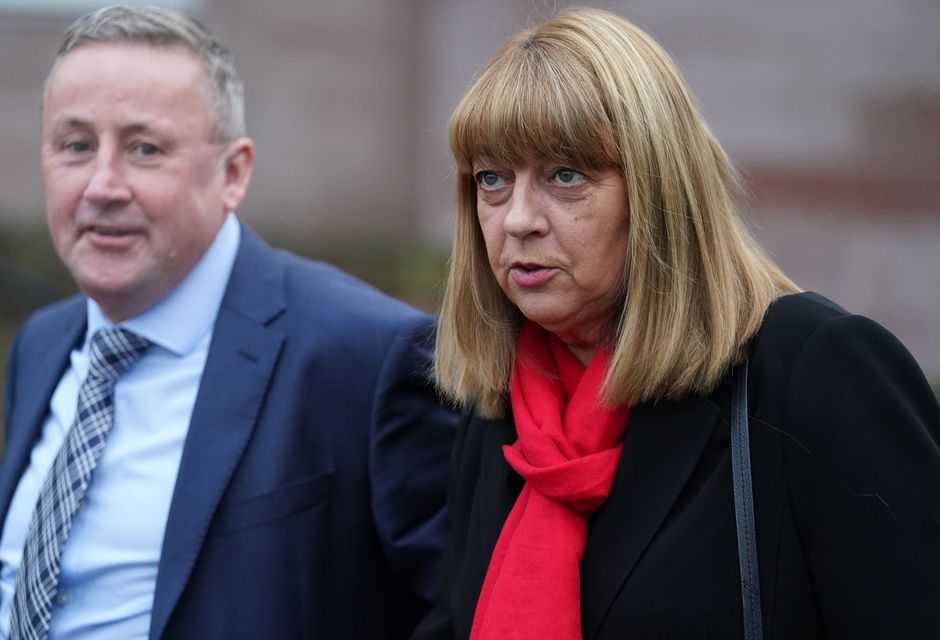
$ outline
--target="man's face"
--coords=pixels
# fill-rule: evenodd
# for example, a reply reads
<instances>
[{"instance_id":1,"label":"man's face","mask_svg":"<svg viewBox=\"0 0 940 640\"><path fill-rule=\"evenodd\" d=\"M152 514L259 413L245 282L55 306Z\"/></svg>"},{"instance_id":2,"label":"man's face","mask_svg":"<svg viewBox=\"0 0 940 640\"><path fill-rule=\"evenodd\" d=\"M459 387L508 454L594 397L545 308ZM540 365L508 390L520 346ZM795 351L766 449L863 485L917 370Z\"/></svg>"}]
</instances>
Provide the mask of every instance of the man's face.
<instances>
[{"instance_id":1,"label":"man's face","mask_svg":"<svg viewBox=\"0 0 940 640\"><path fill-rule=\"evenodd\" d=\"M205 75L197 56L183 48L157 48L137 43L104 43L82 46L63 57L53 68L43 109L41 157L49 228L55 249L83 291L97 302L114 323L146 310L174 289L197 263L215 237L227 211L235 209L243 197L251 173L252 149L248 139L223 144L210 142L211 120Z\"/></svg>"}]
</instances>

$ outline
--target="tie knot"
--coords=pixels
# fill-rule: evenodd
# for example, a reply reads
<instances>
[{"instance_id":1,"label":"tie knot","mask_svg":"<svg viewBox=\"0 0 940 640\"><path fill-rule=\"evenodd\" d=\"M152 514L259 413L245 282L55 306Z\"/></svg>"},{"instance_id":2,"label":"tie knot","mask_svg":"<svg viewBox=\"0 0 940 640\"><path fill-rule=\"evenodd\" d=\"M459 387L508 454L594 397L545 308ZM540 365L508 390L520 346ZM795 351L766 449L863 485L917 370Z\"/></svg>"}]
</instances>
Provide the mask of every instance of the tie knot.
<instances>
[{"instance_id":1,"label":"tie knot","mask_svg":"<svg viewBox=\"0 0 940 640\"><path fill-rule=\"evenodd\" d=\"M117 327L111 327L98 330L92 338L90 350L90 365L89 376L107 380L114 380L136 362L150 345L150 341L128 330Z\"/></svg>"}]
</instances>

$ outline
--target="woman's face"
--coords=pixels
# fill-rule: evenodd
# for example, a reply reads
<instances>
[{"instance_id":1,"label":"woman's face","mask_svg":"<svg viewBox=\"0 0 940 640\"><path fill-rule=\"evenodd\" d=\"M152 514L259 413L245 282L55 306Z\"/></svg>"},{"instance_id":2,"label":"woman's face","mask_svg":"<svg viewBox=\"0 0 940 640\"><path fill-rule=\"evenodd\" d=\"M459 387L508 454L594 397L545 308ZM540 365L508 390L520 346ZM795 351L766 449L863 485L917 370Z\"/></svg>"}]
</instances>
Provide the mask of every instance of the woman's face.
<instances>
[{"instance_id":1,"label":"woman's face","mask_svg":"<svg viewBox=\"0 0 940 640\"><path fill-rule=\"evenodd\" d=\"M546 159L536 159L517 166L505 166L479 158L473 167L477 188L477 210L491 268L502 290L526 317L559 337L585 362L601 338L621 298L629 230L626 192L621 172L611 169L593 170L570 166Z\"/></svg>"}]
</instances>

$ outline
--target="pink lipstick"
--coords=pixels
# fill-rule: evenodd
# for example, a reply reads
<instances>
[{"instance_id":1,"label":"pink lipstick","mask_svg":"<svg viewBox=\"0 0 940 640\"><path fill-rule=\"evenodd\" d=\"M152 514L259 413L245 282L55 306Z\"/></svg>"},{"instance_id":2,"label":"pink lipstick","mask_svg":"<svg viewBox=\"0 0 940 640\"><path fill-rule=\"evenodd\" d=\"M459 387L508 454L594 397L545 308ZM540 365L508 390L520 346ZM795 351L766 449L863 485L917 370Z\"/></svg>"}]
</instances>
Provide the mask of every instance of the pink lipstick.
<instances>
[{"instance_id":1,"label":"pink lipstick","mask_svg":"<svg viewBox=\"0 0 940 640\"><path fill-rule=\"evenodd\" d=\"M549 280L554 274L556 270L552 268L541 265L530 263L514 263L510 269L510 273L514 281L518 284L524 286L537 286L542 284Z\"/></svg>"}]
</instances>

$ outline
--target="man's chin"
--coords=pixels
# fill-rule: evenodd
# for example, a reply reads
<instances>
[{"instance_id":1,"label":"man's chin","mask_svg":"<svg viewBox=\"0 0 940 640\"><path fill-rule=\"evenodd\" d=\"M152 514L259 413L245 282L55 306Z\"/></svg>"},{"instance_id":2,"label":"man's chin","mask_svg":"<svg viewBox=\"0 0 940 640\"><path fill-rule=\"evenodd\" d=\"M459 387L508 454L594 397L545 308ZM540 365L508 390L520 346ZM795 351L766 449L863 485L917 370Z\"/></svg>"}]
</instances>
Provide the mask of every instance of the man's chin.
<instances>
[{"instance_id":1,"label":"man's chin","mask_svg":"<svg viewBox=\"0 0 940 640\"><path fill-rule=\"evenodd\" d=\"M137 279L129 278L124 273L122 277L100 275L78 278L79 289L87 296L96 302L111 322L120 322L149 308L156 300L156 295L148 295L148 288Z\"/></svg>"}]
</instances>

